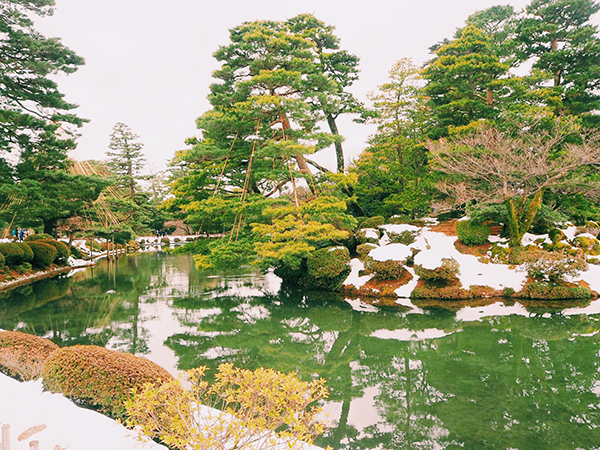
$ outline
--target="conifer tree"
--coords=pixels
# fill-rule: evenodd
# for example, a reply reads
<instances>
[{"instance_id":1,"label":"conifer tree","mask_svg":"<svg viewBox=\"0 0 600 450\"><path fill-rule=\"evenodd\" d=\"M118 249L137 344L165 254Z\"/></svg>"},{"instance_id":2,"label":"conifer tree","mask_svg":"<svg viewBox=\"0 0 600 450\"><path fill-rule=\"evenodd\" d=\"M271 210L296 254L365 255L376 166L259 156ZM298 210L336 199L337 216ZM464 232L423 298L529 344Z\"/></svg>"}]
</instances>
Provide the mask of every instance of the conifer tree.
<instances>
[{"instance_id":1,"label":"conifer tree","mask_svg":"<svg viewBox=\"0 0 600 450\"><path fill-rule=\"evenodd\" d=\"M113 127L113 131L110 136L109 151L105 152L109 156L108 165L117 178L119 184L128 191L129 196L132 200L135 199L137 184L136 180L140 179L139 172L143 168L145 161L141 151L143 144L135 141L140 137L134 134L126 124L119 122Z\"/></svg>"}]
</instances>

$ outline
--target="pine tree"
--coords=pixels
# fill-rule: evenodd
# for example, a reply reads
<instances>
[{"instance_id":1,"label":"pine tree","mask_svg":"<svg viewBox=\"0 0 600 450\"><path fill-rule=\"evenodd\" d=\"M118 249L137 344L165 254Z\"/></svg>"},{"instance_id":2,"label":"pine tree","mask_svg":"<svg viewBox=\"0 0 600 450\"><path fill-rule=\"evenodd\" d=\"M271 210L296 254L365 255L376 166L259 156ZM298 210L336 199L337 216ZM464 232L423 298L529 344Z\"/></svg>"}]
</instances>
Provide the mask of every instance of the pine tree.
<instances>
[{"instance_id":1,"label":"pine tree","mask_svg":"<svg viewBox=\"0 0 600 450\"><path fill-rule=\"evenodd\" d=\"M134 134L126 124L119 122L114 125L110 140L109 147L111 151L105 152L109 156L108 165L117 178L119 185L127 190L131 200L135 199L137 184L136 180L140 179L139 172L143 168L145 161L141 151L143 144L135 141L140 137Z\"/></svg>"}]
</instances>

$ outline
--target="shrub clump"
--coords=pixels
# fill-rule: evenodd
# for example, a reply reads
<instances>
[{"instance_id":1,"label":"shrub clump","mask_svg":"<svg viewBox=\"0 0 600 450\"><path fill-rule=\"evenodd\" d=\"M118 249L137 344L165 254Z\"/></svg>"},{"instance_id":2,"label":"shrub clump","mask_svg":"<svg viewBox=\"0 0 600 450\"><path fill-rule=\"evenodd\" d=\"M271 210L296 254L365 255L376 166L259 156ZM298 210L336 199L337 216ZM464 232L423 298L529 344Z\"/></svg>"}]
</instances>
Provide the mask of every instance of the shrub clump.
<instances>
[{"instance_id":1,"label":"shrub clump","mask_svg":"<svg viewBox=\"0 0 600 450\"><path fill-rule=\"evenodd\" d=\"M48 234L44 233L37 233L39 234L34 234L27 237L25 239L26 243L28 241L47 240L52 240L55 238L54 237Z\"/></svg>"},{"instance_id":2,"label":"shrub clump","mask_svg":"<svg viewBox=\"0 0 600 450\"><path fill-rule=\"evenodd\" d=\"M455 222L455 230L460 241L466 245L479 245L487 243L490 231L488 226L476 221L470 220L460 220Z\"/></svg>"},{"instance_id":3,"label":"shrub clump","mask_svg":"<svg viewBox=\"0 0 600 450\"><path fill-rule=\"evenodd\" d=\"M405 269L402 262L393 260L381 261L376 261L374 260L370 262L370 266L371 270L375 273L373 278L377 280L399 280L402 276Z\"/></svg>"},{"instance_id":4,"label":"shrub clump","mask_svg":"<svg viewBox=\"0 0 600 450\"><path fill-rule=\"evenodd\" d=\"M573 240L573 244L577 247L581 248L585 253L591 255L595 256L600 255L600 242L598 239L586 236L576 236Z\"/></svg>"},{"instance_id":5,"label":"shrub clump","mask_svg":"<svg viewBox=\"0 0 600 450\"><path fill-rule=\"evenodd\" d=\"M12 331L0 331L0 372L23 381L27 381L39 378L41 376L43 365L50 354L59 348L56 344L49 340L36 336L20 332Z\"/></svg>"},{"instance_id":6,"label":"shrub clump","mask_svg":"<svg viewBox=\"0 0 600 450\"><path fill-rule=\"evenodd\" d=\"M4 257L6 265L12 267L16 266L22 263L24 259L24 253L22 248L16 243L0 243L0 252Z\"/></svg>"},{"instance_id":7,"label":"shrub clump","mask_svg":"<svg viewBox=\"0 0 600 450\"><path fill-rule=\"evenodd\" d=\"M365 243L357 246L356 250L358 255L358 258L362 260L363 259L367 257L371 250L372 250L378 247L377 245L370 243Z\"/></svg>"},{"instance_id":8,"label":"shrub clump","mask_svg":"<svg viewBox=\"0 0 600 450\"><path fill-rule=\"evenodd\" d=\"M23 251L23 255L22 262L26 263L30 263L33 261L34 255L34 254L29 245L23 242L17 242L19 243L14 243Z\"/></svg>"},{"instance_id":9,"label":"shrub clump","mask_svg":"<svg viewBox=\"0 0 600 450\"><path fill-rule=\"evenodd\" d=\"M580 271L587 270L588 266L585 260L565 254L540 250L530 250L532 251L522 252L520 257L521 264L517 270L527 272L528 276L539 282L545 283L560 284L565 283L564 276L576 277Z\"/></svg>"},{"instance_id":10,"label":"shrub clump","mask_svg":"<svg viewBox=\"0 0 600 450\"><path fill-rule=\"evenodd\" d=\"M134 389L140 389L147 383L156 384L173 380L172 376L163 368L144 358L96 346L77 345L70 347L62 348L52 353L46 361L43 371L44 388L52 392L61 393L79 403L96 408L113 417L120 418L125 418L125 402L132 397Z\"/></svg>"},{"instance_id":11,"label":"shrub clump","mask_svg":"<svg viewBox=\"0 0 600 450\"><path fill-rule=\"evenodd\" d=\"M46 269L54 262L58 255L57 249L53 246L47 243L43 242L32 241L28 243L28 244L33 252L34 256L32 261L32 265L37 267L41 269Z\"/></svg>"},{"instance_id":12,"label":"shrub clump","mask_svg":"<svg viewBox=\"0 0 600 450\"><path fill-rule=\"evenodd\" d=\"M367 228L377 228L384 224L386 219L382 216L374 216L364 220L360 225L361 230L362 229Z\"/></svg>"},{"instance_id":13,"label":"shrub clump","mask_svg":"<svg viewBox=\"0 0 600 450\"><path fill-rule=\"evenodd\" d=\"M415 273L422 279L429 282L438 283L450 283L458 281L459 269L459 265L457 261L452 258L443 258L441 267L433 269L426 269L419 265L414 266Z\"/></svg>"},{"instance_id":14,"label":"shrub clump","mask_svg":"<svg viewBox=\"0 0 600 450\"><path fill-rule=\"evenodd\" d=\"M522 298L541 300L552 300L575 299L587 299L592 297L590 290L584 287L576 286L554 285L538 282L534 282L532 283L527 283L516 295L517 297Z\"/></svg>"},{"instance_id":15,"label":"shrub clump","mask_svg":"<svg viewBox=\"0 0 600 450\"><path fill-rule=\"evenodd\" d=\"M409 230L405 230L399 233L391 232L386 232L389 238L391 243L398 243L406 245L409 245L415 242L418 232Z\"/></svg>"},{"instance_id":16,"label":"shrub clump","mask_svg":"<svg viewBox=\"0 0 600 450\"><path fill-rule=\"evenodd\" d=\"M57 251L57 256L56 260L62 262L66 262L70 254L70 250L68 246L64 243L56 240L38 240L38 242L46 243L55 247Z\"/></svg>"},{"instance_id":17,"label":"shrub clump","mask_svg":"<svg viewBox=\"0 0 600 450\"><path fill-rule=\"evenodd\" d=\"M311 253L307 260L308 277L305 283L307 286L334 291L341 289L343 283L347 277L351 270L350 263L350 257L348 249L342 246L336 247L328 247L317 250Z\"/></svg>"},{"instance_id":18,"label":"shrub clump","mask_svg":"<svg viewBox=\"0 0 600 450\"><path fill-rule=\"evenodd\" d=\"M459 300L472 298L473 294L469 291L460 287L459 285L437 286L432 286L425 284L426 285L416 287L411 294L411 298L418 299L432 299L455 300Z\"/></svg>"}]
</instances>

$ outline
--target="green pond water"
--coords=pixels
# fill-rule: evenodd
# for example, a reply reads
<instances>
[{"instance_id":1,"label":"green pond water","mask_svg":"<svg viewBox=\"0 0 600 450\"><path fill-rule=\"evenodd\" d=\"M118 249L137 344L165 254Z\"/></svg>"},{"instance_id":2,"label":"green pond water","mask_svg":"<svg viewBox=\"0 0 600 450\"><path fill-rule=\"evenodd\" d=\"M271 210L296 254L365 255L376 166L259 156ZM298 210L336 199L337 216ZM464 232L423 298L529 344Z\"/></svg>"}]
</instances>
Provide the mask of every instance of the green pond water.
<instances>
[{"instance_id":1,"label":"green pond water","mask_svg":"<svg viewBox=\"0 0 600 450\"><path fill-rule=\"evenodd\" d=\"M326 379L332 394L323 407L333 426L316 444L331 445L335 449L577 449L600 449L600 301L587 304L511 304L484 302L477 304L433 303L379 308L331 294L315 294L281 290L277 278L242 271L232 274L195 271L191 258L156 252L125 257L112 264L105 261L74 276L41 281L0 295L0 328L22 331L46 337L60 345L93 344L143 355L173 372L205 364L213 369L225 361L245 368L270 367L286 372L297 371L303 379L319 376Z\"/></svg>"}]
</instances>

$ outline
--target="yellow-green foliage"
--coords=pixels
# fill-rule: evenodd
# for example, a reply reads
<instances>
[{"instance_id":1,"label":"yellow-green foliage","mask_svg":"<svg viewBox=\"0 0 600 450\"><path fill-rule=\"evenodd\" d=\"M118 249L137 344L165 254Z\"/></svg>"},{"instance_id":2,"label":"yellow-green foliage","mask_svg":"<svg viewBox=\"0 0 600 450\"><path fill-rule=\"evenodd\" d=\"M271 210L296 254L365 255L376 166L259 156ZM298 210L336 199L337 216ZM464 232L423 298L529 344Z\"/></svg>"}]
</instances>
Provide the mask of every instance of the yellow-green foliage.
<instances>
[{"instance_id":1,"label":"yellow-green foliage","mask_svg":"<svg viewBox=\"0 0 600 450\"><path fill-rule=\"evenodd\" d=\"M3 254L1 252L0 255L0 269L4 267L5 263L5 259Z\"/></svg>"},{"instance_id":2,"label":"yellow-green foliage","mask_svg":"<svg viewBox=\"0 0 600 450\"><path fill-rule=\"evenodd\" d=\"M460 220L455 222L455 229L458 237L461 242L466 245L479 245L487 243L490 232L488 226L471 220Z\"/></svg>"},{"instance_id":3,"label":"yellow-green foliage","mask_svg":"<svg viewBox=\"0 0 600 450\"><path fill-rule=\"evenodd\" d=\"M58 254L56 247L47 243L35 241L31 241L27 243L33 252L34 256L32 263L33 265L39 268L44 269L48 268L55 260Z\"/></svg>"},{"instance_id":4,"label":"yellow-green foliage","mask_svg":"<svg viewBox=\"0 0 600 450\"><path fill-rule=\"evenodd\" d=\"M387 234L389 238L391 243L398 243L406 245L409 245L415 242L418 232L409 230L405 230L399 233L391 232L388 231Z\"/></svg>"},{"instance_id":5,"label":"yellow-green foliage","mask_svg":"<svg viewBox=\"0 0 600 450\"><path fill-rule=\"evenodd\" d=\"M140 388L146 383L154 384L174 379L165 369L144 358L96 346L77 345L70 347L62 348L52 353L46 361L43 372L44 388L49 391L61 393L78 402L95 407L114 417L123 417L125 410L125 401L131 397L134 388Z\"/></svg>"},{"instance_id":6,"label":"yellow-green foliage","mask_svg":"<svg viewBox=\"0 0 600 450\"><path fill-rule=\"evenodd\" d=\"M24 259L24 253L22 248L16 243L0 243L0 252L4 257L6 265L10 267L14 267L22 263Z\"/></svg>"},{"instance_id":7,"label":"yellow-green foliage","mask_svg":"<svg viewBox=\"0 0 600 450\"><path fill-rule=\"evenodd\" d=\"M0 331L0 371L8 375L24 381L40 378L44 363L50 354L59 348L55 343L46 339L36 336L20 332L10 331Z\"/></svg>"},{"instance_id":8,"label":"yellow-green foliage","mask_svg":"<svg viewBox=\"0 0 600 450\"><path fill-rule=\"evenodd\" d=\"M347 247L328 247L314 251L307 257L308 278L305 283L309 287L334 291L340 289L351 270L350 263L350 256Z\"/></svg>"},{"instance_id":9,"label":"yellow-green foliage","mask_svg":"<svg viewBox=\"0 0 600 450\"><path fill-rule=\"evenodd\" d=\"M546 283L536 282L528 283L514 296L521 298L544 300L578 299L585 299L593 297L590 290L584 287L574 286L552 285Z\"/></svg>"},{"instance_id":10,"label":"yellow-green foliage","mask_svg":"<svg viewBox=\"0 0 600 450\"><path fill-rule=\"evenodd\" d=\"M139 433L159 439L171 448L180 450L231 449L234 442L237 449L254 448L250 444L264 438L265 445L275 447L275 438L285 442L285 448L300 448L303 442L312 443L315 437L323 433L325 427L317 418L322 409L314 404L329 395L322 379L308 382L300 381L295 373L285 374L271 369L259 368L253 371L236 368L231 364L221 364L212 386L204 380L206 368L202 367L185 372L191 388L185 390L179 381L174 380L158 385L146 385L127 401L128 427L138 427ZM224 413L206 408L217 405Z\"/></svg>"},{"instance_id":11,"label":"yellow-green foliage","mask_svg":"<svg viewBox=\"0 0 600 450\"><path fill-rule=\"evenodd\" d=\"M597 239L586 236L578 236L573 239L573 243L575 246L580 248L587 254L595 256L600 255L600 243Z\"/></svg>"},{"instance_id":12,"label":"yellow-green foliage","mask_svg":"<svg viewBox=\"0 0 600 450\"><path fill-rule=\"evenodd\" d=\"M57 251L57 261L66 262L70 254L70 250L68 246L64 243L53 239L46 239L42 240L35 241L38 242L46 243L55 247Z\"/></svg>"}]
</instances>

